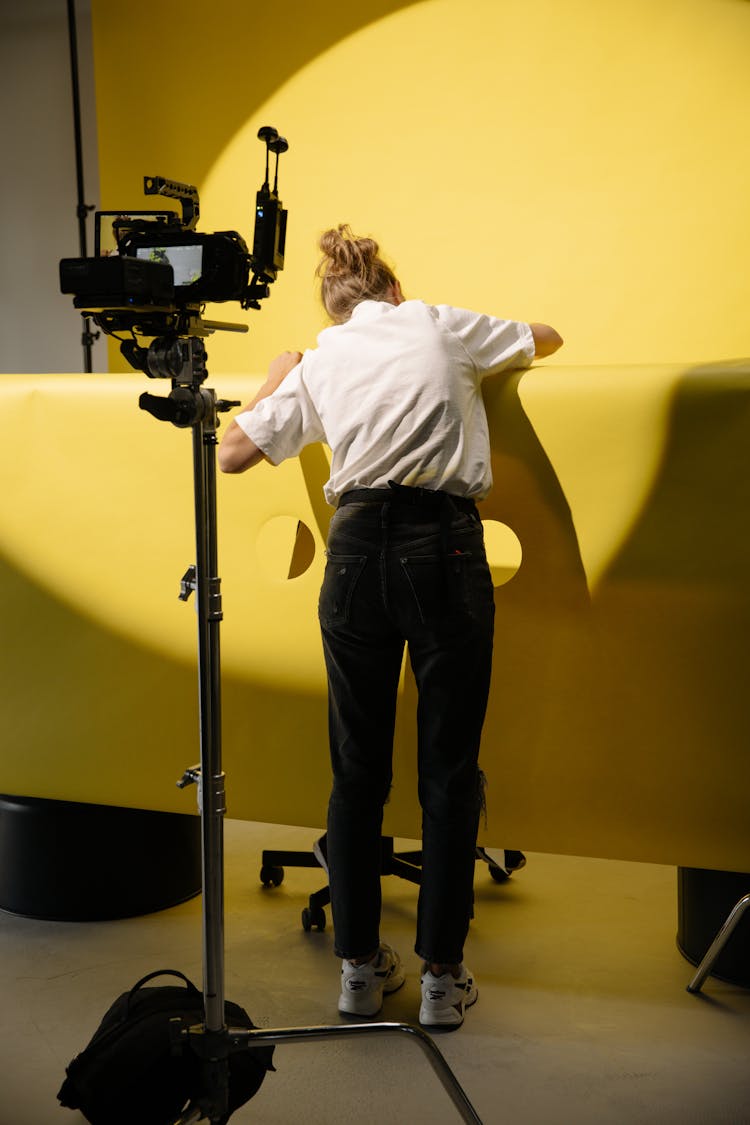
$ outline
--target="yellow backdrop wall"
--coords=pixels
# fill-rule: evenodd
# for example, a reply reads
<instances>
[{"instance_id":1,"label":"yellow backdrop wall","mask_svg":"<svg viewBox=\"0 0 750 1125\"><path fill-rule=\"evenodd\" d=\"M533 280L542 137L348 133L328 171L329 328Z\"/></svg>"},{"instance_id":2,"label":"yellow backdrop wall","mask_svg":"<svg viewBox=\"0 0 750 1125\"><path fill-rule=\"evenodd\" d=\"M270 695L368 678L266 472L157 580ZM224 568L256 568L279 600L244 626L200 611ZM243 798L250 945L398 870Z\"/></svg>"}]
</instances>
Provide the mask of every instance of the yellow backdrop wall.
<instances>
[{"instance_id":1,"label":"yellow backdrop wall","mask_svg":"<svg viewBox=\"0 0 750 1125\"><path fill-rule=\"evenodd\" d=\"M749 353L750 145L750 9L744 0L430 0L414 4L283 1L263 10L222 0L210 6L134 0L126 8L105 1L94 5L102 201L107 208L142 205L142 177L157 174L196 184L201 192L204 230L237 229L249 238L262 163L256 128L269 121L288 137L292 148L282 162L281 193L290 211L287 269L264 312L250 314L251 337L214 337L209 358L214 371L260 371L282 347L311 345L321 324L312 286L316 235L339 220L376 235L392 257L408 294L554 323L568 341L560 363L696 362Z\"/></svg>"},{"instance_id":2,"label":"yellow backdrop wall","mask_svg":"<svg viewBox=\"0 0 750 1125\"><path fill-rule=\"evenodd\" d=\"M203 203L202 230L237 229L249 237L262 154L254 132L268 121L290 137L280 187L291 214L286 269L264 311L249 314L250 335L211 337L208 362L219 393L244 399L275 351L312 344L322 323L312 284L316 235L341 219L382 239L409 294L556 324L567 348L544 367L500 384L489 393L497 487L484 512L495 546L499 641L484 756L491 783L488 843L748 870L746 703L739 677L747 619L747 500L733 462L747 442L748 367L693 368L699 361L750 354L748 251L750 5L737 0L624 0L619 4L580 0L428 0L417 4L280 2L263 10L227 1L94 6L102 207L143 207L142 176L161 174L198 185ZM187 811L173 782L196 757L194 630L176 596L179 578L193 558L190 455L185 435L138 412L135 401L146 380L132 374L3 383L12 442L3 448L2 577L11 642L2 652L7 745L0 788L9 792ZM230 815L321 825L327 785L324 693L314 614L327 512L319 497L325 452L315 447L297 462L220 483L220 550L227 619L223 630ZM399 772L387 823L400 835L418 831L413 782L412 684L406 679L398 738ZM297 579L286 578L298 519L311 529L312 563ZM243 319L235 307L212 310L224 319Z\"/></svg>"}]
</instances>

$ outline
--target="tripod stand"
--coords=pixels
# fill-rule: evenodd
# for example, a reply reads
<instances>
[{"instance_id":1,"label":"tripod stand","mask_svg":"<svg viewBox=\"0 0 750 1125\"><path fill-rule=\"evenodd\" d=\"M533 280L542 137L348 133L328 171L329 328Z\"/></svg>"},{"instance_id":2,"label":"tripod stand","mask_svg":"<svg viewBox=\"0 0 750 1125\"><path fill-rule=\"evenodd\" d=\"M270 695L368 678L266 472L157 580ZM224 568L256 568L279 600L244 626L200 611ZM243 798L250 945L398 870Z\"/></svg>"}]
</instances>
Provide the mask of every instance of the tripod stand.
<instances>
[{"instance_id":1,"label":"tripod stand","mask_svg":"<svg viewBox=\"0 0 750 1125\"><path fill-rule=\"evenodd\" d=\"M418 1043L464 1121L481 1125L480 1119L433 1040L418 1027L401 1023L374 1023L252 1030L227 1027L225 1020L224 973L224 866L223 819L226 809L225 775L222 771L219 632L222 610L217 558L216 469L215 451L218 414L240 404L217 399L214 391L202 385L207 375L205 346L198 336L159 341L158 367L172 377L172 390L168 397L141 394L139 405L160 420L192 430L196 545L196 562L182 578L180 597L186 601L194 591L197 603L200 752L200 764L186 770L178 786L197 785L202 839L202 913L204 1024L189 1027L179 1020L173 1022L174 1049L193 1052L200 1062L202 1091L174 1125L188 1125L206 1119L216 1123L227 1120L230 1054L272 1044L308 1042L364 1035L404 1035Z\"/></svg>"}]
</instances>

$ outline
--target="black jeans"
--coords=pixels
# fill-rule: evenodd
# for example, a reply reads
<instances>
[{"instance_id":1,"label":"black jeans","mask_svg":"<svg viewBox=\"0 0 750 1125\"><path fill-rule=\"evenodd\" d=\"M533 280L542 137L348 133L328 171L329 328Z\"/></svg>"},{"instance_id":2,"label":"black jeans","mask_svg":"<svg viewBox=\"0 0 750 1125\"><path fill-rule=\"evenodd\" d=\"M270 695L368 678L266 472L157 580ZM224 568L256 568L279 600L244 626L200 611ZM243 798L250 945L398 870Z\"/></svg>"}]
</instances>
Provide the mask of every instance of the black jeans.
<instances>
[{"instance_id":1,"label":"black jeans","mask_svg":"<svg viewBox=\"0 0 750 1125\"><path fill-rule=\"evenodd\" d=\"M381 904L380 849L383 809L392 781L392 749L398 684L405 641L418 689L418 770L422 825L422 867L415 950L427 962L460 963L472 911L476 838L483 795L478 753L490 682L494 616L493 588L486 560L481 522L472 503L464 501L460 511L443 493L419 497L423 490L409 490L417 502L403 500L408 493L371 492L347 494L332 521L319 612L329 684L329 724L333 782L328 814L328 858L336 955L351 959L367 955L378 947Z\"/></svg>"}]
</instances>

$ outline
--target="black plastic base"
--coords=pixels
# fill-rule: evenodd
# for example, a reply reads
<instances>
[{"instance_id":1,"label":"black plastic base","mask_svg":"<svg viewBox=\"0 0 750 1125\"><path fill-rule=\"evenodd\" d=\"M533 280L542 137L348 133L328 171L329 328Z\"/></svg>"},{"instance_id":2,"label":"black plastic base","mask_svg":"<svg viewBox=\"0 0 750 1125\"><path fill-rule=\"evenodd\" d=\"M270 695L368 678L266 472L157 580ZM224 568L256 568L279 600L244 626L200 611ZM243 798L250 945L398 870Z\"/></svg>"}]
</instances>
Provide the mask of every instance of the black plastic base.
<instances>
[{"instance_id":1,"label":"black plastic base","mask_svg":"<svg viewBox=\"0 0 750 1125\"><path fill-rule=\"evenodd\" d=\"M698 965L734 907L750 890L750 874L695 868L678 868L678 927L677 942L679 950L691 964ZM718 958L710 975L733 984L750 987L750 912L740 920Z\"/></svg>"},{"instance_id":2,"label":"black plastic base","mask_svg":"<svg viewBox=\"0 0 750 1125\"><path fill-rule=\"evenodd\" d=\"M202 881L200 816L44 799L0 795L0 909L34 918L65 921L109 920L150 913L178 904L200 893Z\"/></svg>"}]
</instances>

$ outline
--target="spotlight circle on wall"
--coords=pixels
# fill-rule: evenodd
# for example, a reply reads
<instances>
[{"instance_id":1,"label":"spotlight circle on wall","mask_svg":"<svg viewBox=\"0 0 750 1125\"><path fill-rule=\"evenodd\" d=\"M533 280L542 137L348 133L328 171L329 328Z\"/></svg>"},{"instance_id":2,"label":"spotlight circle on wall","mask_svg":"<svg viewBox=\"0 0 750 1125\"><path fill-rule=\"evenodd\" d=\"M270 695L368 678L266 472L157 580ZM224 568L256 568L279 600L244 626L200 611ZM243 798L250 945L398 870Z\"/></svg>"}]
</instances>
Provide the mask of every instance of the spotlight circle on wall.
<instances>
[{"instance_id":1,"label":"spotlight circle on wall","mask_svg":"<svg viewBox=\"0 0 750 1125\"><path fill-rule=\"evenodd\" d=\"M257 129L270 122L290 140L290 150L281 159L280 191L289 212L286 268L262 312L250 315L251 335L215 337L211 359L216 371L261 370L281 348L312 346L323 322L313 283L317 236L328 226L349 221L355 231L374 235L393 262L408 296L556 324L567 340L555 364L692 362L748 352L746 318L735 315L750 299L750 281L744 266L750 241L746 196L750 173L750 120L744 110L750 98L750 10L747 5L718 5L712 0L663 0L656 13L651 0L624 0L616 6L581 0L572 19L569 6L540 0L430 0L402 8L346 37L303 67L249 118L218 157L201 190L205 228L248 230L259 167Z\"/></svg>"}]
</instances>

